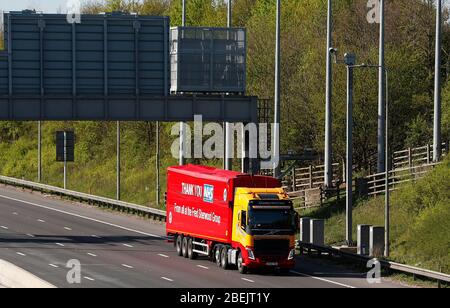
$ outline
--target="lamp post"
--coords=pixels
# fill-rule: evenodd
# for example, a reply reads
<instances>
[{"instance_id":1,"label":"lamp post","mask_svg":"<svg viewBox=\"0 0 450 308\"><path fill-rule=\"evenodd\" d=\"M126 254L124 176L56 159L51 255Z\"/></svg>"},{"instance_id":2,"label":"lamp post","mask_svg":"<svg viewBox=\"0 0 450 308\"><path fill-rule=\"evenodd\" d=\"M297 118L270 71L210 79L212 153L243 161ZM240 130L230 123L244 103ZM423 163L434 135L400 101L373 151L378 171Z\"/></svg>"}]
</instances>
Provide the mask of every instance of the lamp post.
<instances>
[{"instance_id":1,"label":"lamp post","mask_svg":"<svg viewBox=\"0 0 450 308\"><path fill-rule=\"evenodd\" d=\"M325 166L324 174L325 184L324 182L325 188L330 188L332 184L332 177L333 173L332 166L332 105L331 101L332 97L332 54L330 51L332 48L332 0L328 0L327 23L327 48L326 71L326 88L325 127L325 156L324 160Z\"/></svg>"},{"instance_id":2,"label":"lamp post","mask_svg":"<svg viewBox=\"0 0 450 308\"><path fill-rule=\"evenodd\" d=\"M352 226L353 222L352 217L353 197L352 193L353 179L352 173L353 165L353 99L353 72L356 61L356 56L353 54L345 54L344 60L347 70L347 106L346 149L346 188L346 241L348 246L353 246L353 242L352 238L353 232Z\"/></svg>"},{"instance_id":3,"label":"lamp post","mask_svg":"<svg viewBox=\"0 0 450 308\"><path fill-rule=\"evenodd\" d=\"M384 147L385 127L385 122L384 124L385 116L385 73L384 69L385 63L385 0L380 0L380 23L379 56L379 64L377 67L379 71L378 111L378 135L377 133L378 142L377 169L379 173L384 171L386 162L383 156L385 151Z\"/></svg>"},{"instance_id":4,"label":"lamp post","mask_svg":"<svg viewBox=\"0 0 450 308\"><path fill-rule=\"evenodd\" d=\"M274 120L275 124L273 140L273 156L276 162L280 156L280 76L281 72L280 68L281 56L280 38L281 18L281 0L277 0L276 15L276 32L275 67L275 85ZM280 168L279 164L273 166L273 173L275 178L278 178L280 175Z\"/></svg>"},{"instance_id":5,"label":"lamp post","mask_svg":"<svg viewBox=\"0 0 450 308\"><path fill-rule=\"evenodd\" d=\"M343 61L339 61L337 58L337 49L330 49L330 53L333 53L335 57L335 63L344 63L347 67L347 161L346 166L347 188L346 217L346 237L348 246L352 244L352 187L352 132L353 134L352 127L353 123L352 118L353 96L353 68L361 68L382 69L385 80L385 117L384 121L385 125L384 154L385 163L384 167L385 177L385 247L384 256L389 258L390 252L390 201L389 178L389 154L389 94L388 69L384 66L365 64L356 65L355 63L356 57L351 54L346 54Z\"/></svg>"},{"instance_id":6,"label":"lamp post","mask_svg":"<svg viewBox=\"0 0 450 308\"><path fill-rule=\"evenodd\" d=\"M234 140L232 134L231 123L227 122L225 122L225 136L224 157L224 169L227 170L232 170L233 159L232 158L234 144L233 141ZM232 0L228 0L227 7L227 27L231 29L232 23Z\"/></svg>"},{"instance_id":7,"label":"lamp post","mask_svg":"<svg viewBox=\"0 0 450 308\"><path fill-rule=\"evenodd\" d=\"M185 164L185 160L184 156L185 148L184 149L185 143L185 123L180 121L179 126L180 124L180 130L179 128L180 134L180 138L179 143L180 141L179 150L179 165L183 165ZM182 0L182 27L186 27L186 0Z\"/></svg>"},{"instance_id":8,"label":"lamp post","mask_svg":"<svg viewBox=\"0 0 450 308\"><path fill-rule=\"evenodd\" d=\"M434 119L433 142L433 161L437 162L440 160L442 152L441 123L441 50L442 38L441 40L442 32L442 0L436 0L436 40L435 63L435 78L434 101Z\"/></svg>"}]
</instances>

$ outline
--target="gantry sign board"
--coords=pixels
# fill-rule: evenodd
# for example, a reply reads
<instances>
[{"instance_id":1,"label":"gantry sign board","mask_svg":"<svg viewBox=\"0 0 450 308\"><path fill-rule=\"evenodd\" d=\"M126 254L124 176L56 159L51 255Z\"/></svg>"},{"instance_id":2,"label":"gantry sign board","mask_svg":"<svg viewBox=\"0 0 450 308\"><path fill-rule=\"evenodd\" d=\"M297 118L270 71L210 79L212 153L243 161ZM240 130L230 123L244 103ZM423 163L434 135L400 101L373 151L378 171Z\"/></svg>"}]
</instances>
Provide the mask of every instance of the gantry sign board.
<instances>
[{"instance_id":1,"label":"gantry sign board","mask_svg":"<svg viewBox=\"0 0 450 308\"><path fill-rule=\"evenodd\" d=\"M0 120L111 120L132 121L136 120L155 121L192 121L195 114L202 114L205 121L256 122L257 114L257 105L256 98L239 95L232 96L210 95L169 95L170 83L169 18L161 16L144 16L116 13L93 15L81 15L81 23L69 23L65 14L40 14L33 11L4 13L5 50L0 52Z\"/></svg>"},{"instance_id":2,"label":"gantry sign board","mask_svg":"<svg viewBox=\"0 0 450 308\"><path fill-rule=\"evenodd\" d=\"M74 162L75 137L74 132L72 131L60 131L56 132L56 161L61 162Z\"/></svg>"}]
</instances>

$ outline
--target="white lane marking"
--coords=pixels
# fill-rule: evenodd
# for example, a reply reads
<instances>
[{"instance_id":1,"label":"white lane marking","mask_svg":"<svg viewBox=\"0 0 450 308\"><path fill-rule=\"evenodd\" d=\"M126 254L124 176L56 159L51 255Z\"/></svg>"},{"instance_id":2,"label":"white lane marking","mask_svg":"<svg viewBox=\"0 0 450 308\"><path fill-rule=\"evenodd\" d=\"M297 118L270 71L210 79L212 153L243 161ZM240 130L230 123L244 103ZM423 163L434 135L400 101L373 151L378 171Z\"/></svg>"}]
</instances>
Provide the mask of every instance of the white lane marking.
<instances>
[{"instance_id":1,"label":"white lane marking","mask_svg":"<svg viewBox=\"0 0 450 308\"><path fill-rule=\"evenodd\" d=\"M45 221L41 219L39 219L36 221L43 223L45 223Z\"/></svg>"},{"instance_id":2,"label":"white lane marking","mask_svg":"<svg viewBox=\"0 0 450 308\"><path fill-rule=\"evenodd\" d=\"M92 253L88 253L86 254L92 257L96 257L98 256Z\"/></svg>"},{"instance_id":3,"label":"white lane marking","mask_svg":"<svg viewBox=\"0 0 450 308\"><path fill-rule=\"evenodd\" d=\"M64 227L64 229L68 231L72 231L72 229L68 227Z\"/></svg>"},{"instance_id":4,"label":"white lane marking","mask_svg":"<svg viewBox=\"0 0 450 308\"><path fill-rule=\"evenodd\" d=\"M18 215L18 213L16 212L11 213L14 215Z\"/></svg>"},{"instance_id":5,"label":"white lane marking","mask_svg":"<svg viewBox=\"0 0 450 308\"><path fill-rule=\"evenodd\" d=\"M128 244L121 244L124 246L129 248L133 248L133 246Z\"/></svg>"},{"instance_id":6,"label":"white lane marking","mask_svg":"<svg viewBox=\"0 0 450 308\"><path fill-rule=\"evenodd\" d=\"M64 247L65 245L61 243L54 243L57 245L61 247Z\"/></svg>"},{"instance_id":7,"label":"white lane marking","mask_svg":"<svg viewBox=\"0 0 450 308\"><path fill-rule=\"evenodd\" d=\"M165 277L161 277L161 279L171 282L173 282L173 280L169 278Z\"/></svg>"},{"instance_id":8,"label":"white lane marking","mask_svg":"<svg viewBox=\"0 0 450 308\"><path fill-rule=\"evenodd\" d=\"M164 254L158 254L158 256L165 258L169 258L170 257Z\"/></svg>"},{"instance_id":9,"label":"white lane marking","mask_svg":"<svg viewBox=\"0 0 450 308\"><path fill-rule=\"evenodd\" d=\"M4 226L0 226L2 229L8 230L8 227Z\"/></svg>"},{"instance_id":10,"label":"white lane marking","mask_svg":"<svg viewBox=\"0 0 450 308\"><path fill-rule=\"evenodd\" d=\"M54 268L58 268L60 267L54 264L50 264L48 265Z\"/></svg>"},{"instance_id":11,"label":"white lane marking","mask_svg":"<svg viewBox=\"0 0 450 308\"><path fill-rule=\"evenodd\" d=\"M131 269L135 268L131 266L126 264L122 264L122 266L130 269Z\"/></svg>"},{"instance_id":12,"label":"white lane marking","mask_svg":"<svg viewBox=\"0 0 450 308\"><path fill-rule=\"evenodd\" d=\"M16 252L16 254L22 256L27 256L25 254L20 252Z\"/></svg>"},{"instance_id":13,"label":"white lane marking","mask_svg":"<svg viewBox=\"0 0 450 308\"><path fill-rule=\"evenodd\" d=\"M91 221L106 225L113 227L143 235L160 239L165 239L164 237L144 232L129 228L99 220L85 216L76 214L69 212L61 210L30 202L2 195L0 195L0 197L6 199L34 206L53 211L80 218Z\"/></svg>"},{"instance_id":14,"label":"white lane marking","mask_svg":"<svg viewBox=\"0 0 450 308\"><path fill-rule=\"evenodd\" d=\"M91 281L96 281L94 279L87 276L84 276L84 279Z\"/></svg>"},{"instance_id":15,"label":"white lane marking","mask_svg":"<svg viewBox=\"0 0 450 308\"><path fill-rule=\"evenodd\" d=\"M209 270L209 267L208 267L201 265L197 265L197 267L204 269Z\"/></svg>"},{"instance_id":16,"label":"white lane marking","mask_svg":"<svg viewBox=\"0 0 450 308\"><path fill-rule=\"evenodd\" d=\"M30 234L25 234L30 237L36 237L34 235Z\"/></svg>"},{"instance_id":17,"label":"white lane marking","mask_svg":"<svg viewBox=\"0 0 450 308\"><path fill-rule=\"evenodd\" d=\"M295 271L291 271L292 273L306 277L307 277L321 281L333 284L347 288L355 289L356 287L351 286L337 282L322 278L318 277L317 277L303 273L302 273Z\"/></svg>"},{"instance_id":18,"label":"white lane marking","mask_svg":"<svg viewBox=\"0 0 450 308\"><path fill-rule=\"evenodd\" d=\"M256 282L255 281L245 278L241 278L242 280L252 283Z\"/></svg>"}]
</instances>

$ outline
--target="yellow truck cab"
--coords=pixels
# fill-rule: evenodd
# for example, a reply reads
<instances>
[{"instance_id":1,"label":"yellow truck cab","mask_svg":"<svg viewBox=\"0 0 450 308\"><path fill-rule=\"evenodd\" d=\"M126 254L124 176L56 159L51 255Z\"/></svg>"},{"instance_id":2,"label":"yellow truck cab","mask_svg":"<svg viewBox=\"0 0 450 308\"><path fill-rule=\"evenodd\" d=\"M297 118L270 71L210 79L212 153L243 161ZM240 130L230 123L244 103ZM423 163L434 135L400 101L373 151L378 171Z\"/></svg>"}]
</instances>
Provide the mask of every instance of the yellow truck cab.
<instances>
[{"instance_id":1,"label":"yellow truck cab","mask_svg":"<svg viewBox=\"0 0 450 308\"><path fill-rule=\"evenodd\" d=\"M267 266L281 269L287 271L294 266L295 246L295 236L297 216L293 208L292 202L282 188L263 189L253 188L237 188L235 192L235 198L233 210L233 221L232 236L233 246L244 252L238 258L237 263L239 270L244 272L248 269Z\"/></svg>"}]
</instances>

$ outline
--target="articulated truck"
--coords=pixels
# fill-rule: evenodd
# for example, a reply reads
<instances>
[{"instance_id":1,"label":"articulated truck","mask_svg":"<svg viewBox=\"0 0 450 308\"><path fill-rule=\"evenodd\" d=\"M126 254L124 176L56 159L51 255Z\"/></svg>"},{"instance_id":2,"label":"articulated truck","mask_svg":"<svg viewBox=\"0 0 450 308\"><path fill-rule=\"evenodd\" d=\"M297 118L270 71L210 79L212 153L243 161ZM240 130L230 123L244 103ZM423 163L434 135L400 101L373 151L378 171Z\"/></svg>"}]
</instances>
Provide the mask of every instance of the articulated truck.
<instances>
[{"instance_id":1,"label":"articulated truck","mask_svg":"<svg viewBox=\"0 0 450 308\"><path fill-rule=\"evenodd\" d=\"M292 202L282 188L280 181L271 177L246 174L203 166L187 165L168 168L166 202L167 216L166 229L167 235L173 237L177 254L186 258L195 259L200 255L208 257L219 266L225 269L236 267L243 274L250 270L262 268L271 268L286 273L295 266L295 235L297 228L297 216L294 210Z\"/></svg>"}]
</instances>

